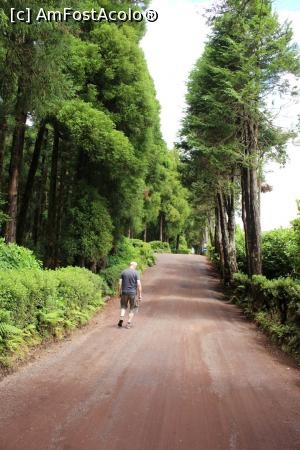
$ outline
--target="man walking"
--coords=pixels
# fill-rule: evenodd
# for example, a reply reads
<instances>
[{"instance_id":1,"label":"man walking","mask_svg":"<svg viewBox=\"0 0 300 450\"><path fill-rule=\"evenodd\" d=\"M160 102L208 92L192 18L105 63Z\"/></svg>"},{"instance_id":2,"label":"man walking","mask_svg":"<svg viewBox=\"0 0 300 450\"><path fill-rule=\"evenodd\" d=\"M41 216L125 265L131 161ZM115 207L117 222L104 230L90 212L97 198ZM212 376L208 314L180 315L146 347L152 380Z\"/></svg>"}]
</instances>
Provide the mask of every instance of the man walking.
<instances>
[{"instance_id":1,"label":"man walking","mask_svg":"<svg viewBox=\"0 0 300 450\"><path fill-rule=\"evenodd\" d=\"M136 270L138 264L135 262L131 262L128 268L123 271L120 278L119 283L119 294L121 298L121 308L120 319L118 323L118 327L122 327L126 311L129 305L130 308L128 320L126 328L131 328L132 322L134 316L135 310L138 305L136 298L138 293L138 301L142 300L142 288L139 274Z\"/></svg>"}]
</instances>

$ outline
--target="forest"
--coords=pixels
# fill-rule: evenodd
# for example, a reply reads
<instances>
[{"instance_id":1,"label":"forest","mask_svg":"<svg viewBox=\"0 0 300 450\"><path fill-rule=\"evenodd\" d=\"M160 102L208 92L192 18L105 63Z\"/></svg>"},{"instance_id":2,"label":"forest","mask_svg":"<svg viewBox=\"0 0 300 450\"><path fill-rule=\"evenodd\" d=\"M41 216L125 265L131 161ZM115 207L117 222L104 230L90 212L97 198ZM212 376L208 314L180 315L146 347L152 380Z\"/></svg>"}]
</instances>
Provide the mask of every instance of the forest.
<instances>
[{"instance_id":1,"label":"forest","mask_svg":"<svg viewBox=\"0 0 300 450\"><path fill-rule=\"evenodd\" d=\"M159 109L153 84L139 43L145 32L145 24L140 22L113 23L77 22L39 22L28 25L22 23L10 24L6 19L9 15L9 3L4 1L1 44L1 107L0 164L2 201L4 206L2 216L2 231L7 243L15 243L31 248L49 269L70 263L90 268L95 272L122 236L139 237L146 235L154 240L164 236L164 240L175 239L183 231L185 219L188 215L187 194L181 185L177 173L177 158L175 153L168 152L160 132ZM107 2L106 8L123 8L136 2L113 2ZM40 2L31 2L32 11L38 8Z\"/></svg>"},{"instance_id":2,"label":"forest","mask_svg":"<svg viewBox=\"0 0 300 450\"><path fill-rule=\"evenodd\" d=\"M224 0L207 12L211 31L202 55L196 63L188 81L187 105L179 140L174 149L168 149L161 134L160 109L155 90L140 43L146 31L145 22L57 22L9 23L10 5L8 1L0 0L0 185L1 189L0 300L0 363L7 365L27 352L27 348L52 336L58 337L87 321L103 304L103 296L113 294L121 270L134 258L138 261L142 270L155 262L154 252L204 252L207 241L209 254L233 300L284 346L299 354L300 340L300 218L295 218L291 228L262 233L260 222L260 197L271 189L264 179L264 167L271 159L283 165L287 158L286 145L298 130L286 131L275 125L268 104L269 95L296 96L294 78L300 75L299 53L289 23L280 24L270 1L252 1ZM140 12L148 7L149 1L94 1L68 2L79 10L104 7L108 10L131 8ZM43 7L64 9L65 1L48 1ZM35 13L40 9L40 1L29 1L25 4ZM237 215L242 217L243 229L236 224ZM21 8L24 2L20 0L13 5Z\"/></svg>"}]
</instances>

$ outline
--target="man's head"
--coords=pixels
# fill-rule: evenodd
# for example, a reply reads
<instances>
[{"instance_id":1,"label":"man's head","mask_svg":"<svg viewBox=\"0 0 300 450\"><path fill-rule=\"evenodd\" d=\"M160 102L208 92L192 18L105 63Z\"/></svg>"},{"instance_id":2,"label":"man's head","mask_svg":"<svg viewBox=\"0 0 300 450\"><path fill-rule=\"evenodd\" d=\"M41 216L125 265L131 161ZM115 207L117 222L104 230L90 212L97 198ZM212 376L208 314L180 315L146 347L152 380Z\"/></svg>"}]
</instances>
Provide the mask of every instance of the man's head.
<instances>
[{"instance_id":1,"label":"man's head","mask_svg":"<svg viewBox=\"0 0 300 450\"><path fill-rule=\"evenodd\" d=\"M130 263L130 268L134 270L136 270L137 266L138 266L137 262L134 261Z\"/></svg>"}]
</instances>

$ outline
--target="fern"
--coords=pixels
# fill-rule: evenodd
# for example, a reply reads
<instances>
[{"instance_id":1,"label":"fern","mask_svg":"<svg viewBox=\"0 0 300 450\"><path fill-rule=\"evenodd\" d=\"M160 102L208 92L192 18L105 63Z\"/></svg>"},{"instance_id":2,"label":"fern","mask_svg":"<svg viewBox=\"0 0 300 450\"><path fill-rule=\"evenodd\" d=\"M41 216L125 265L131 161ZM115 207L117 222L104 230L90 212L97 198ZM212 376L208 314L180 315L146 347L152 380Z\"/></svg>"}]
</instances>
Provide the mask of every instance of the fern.
<instances>
[{"instance_id":1,"label":"fern","mask_svg":"<svg viewBox=\"0 0 300 450\"><path fill-rule=\"evenodd\" d=\"M0 238L0 366L6 366L25 356L29 349L50 338L60 339L78 326L82 326L90 319L103 303L101 297L102 278L84 269L73 267L52 271L48 271L29 269L1 269L1 250L3 255L7 251L11 256L15 248L2 244ZM6 254L6 261L10 256Z\"/></svg>"},{"instance_id":2,"label":"fern","mask_svg":"<svg viewBox=\"0 0 300 450\"><path fill-rule=\"evenodd\" d=\"M10 324L6 323L0 323L0 335L3 339L7 339L7 338L20 336L21 338L23 335L23 331L20 329Z\"/></svg>"},{"instance_id":3,"label":"fern","mask_svg":"<svg viewBox=\"0 0 300 450\"><path fill-rule=\"evenodd\" d=\"M22 336L20 335L15 335L7 340L5 343L7 349L15 353L17 354L15 355L22 355L24 348L25 346L26 348L26 344Z\"/></svg>"},{"instance_id":4,"label":"fern","mask_svg":"<svg viewBox=\"0 0 300 450\"><path fill-rule=\"evenodd\" d=\"M66 330L72 330L76 328L77 324L74 320L66 319L64 323L64 326Z\"/></svg>"},{"instance_id":5,"label":"fern","mask_svg":"<svg viewBox=\"0 0 300 450\"><path fill-rule=\"evenodd\" d=\"M10 324L6 323L0 322L0 333L1 353L8 351L13 353L17 356L21 355L23 351L24 346L26 346L24 339L24 334L22 330Z\"/></svg>"},{"instance_id":6,"label":"fern","mask_svg":"<svg viewBox=\"0 0 300 450\"><path fill-rule=\"evenodd\" d=\"M42 312L40 315L40 322L45 325L53 327L55 327L60 324L63 320L62 316L63 312L59 310L55 311L49 312Z\"/></svg>"},{"instance_id":7,"label":"fern","mask_svg":"<svg viewBox=\"0 0 300 450\"><path fill-rule=\"evenodd\" d=\"M0 323L3 322L7 323L10 322L11 315L10 311L2 309L0 309Z\"/></svg>"}]
</instances>

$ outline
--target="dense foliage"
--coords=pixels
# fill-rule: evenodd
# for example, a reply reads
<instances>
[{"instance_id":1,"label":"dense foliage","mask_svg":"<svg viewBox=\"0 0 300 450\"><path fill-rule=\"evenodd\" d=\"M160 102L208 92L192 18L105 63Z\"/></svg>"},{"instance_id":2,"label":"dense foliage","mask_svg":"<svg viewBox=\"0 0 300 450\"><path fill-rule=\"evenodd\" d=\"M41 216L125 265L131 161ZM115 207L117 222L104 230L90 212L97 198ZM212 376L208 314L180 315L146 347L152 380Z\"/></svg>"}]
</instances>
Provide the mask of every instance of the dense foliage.
<instances>
[{"instance_id":1,"label":"dense foliage","mask_svg":"<svg viewBox=\"0 0 300 450\"><path fill-rule=\"evenodd\" d=\"M11 244L7 245L2 238L0 241L0 269L26 269L24 268L33 269L37 269L41 268L41 264L35 257L32 251L26 248L19 246L15 244Z\"/></svg>"},{"instance_id":2,"label":"dense foliage","mask_svg":"<svg viewBox=\"0 0 300 450\"><path fill-rule=\"evenodd\" d=\"M153 241L149 243L151 246L151 247L155 253L171 253L171 249L169 243L160 241Z\"/></svg>"},{"instance_id":3,"label":"dense foliage","mask_svg":"<svg viewBox=\"0 0 300 450\"><path fill-rule=\"evenodd\" d=\"M184 232L189 213L187 191L182 187L178 171L178 158L176 152L167 150L160 131L159 108L152 79L149 74L143 53L139 45L145 31L145 22L127 22L113 23L101 22L81 23L70 20L64 23L11 24L9 20L10 6L7 1L0 1L1 14L0 29L0 183L1 190L0 219L6 242L21 244L32 249L49 269L69 264L84 266L98 273L105 265L106 257L115 251L123 236L174 241ZM140 10L146 8L149 2L107 0L103 2L96 0L89 3L94 8L105 7L107 11L131 7ZM35 11L39 6L39 2L31 0L25 5ZM56 8L71 7L62 0L55 2ZM86 1L76 3L76 9L86 9ZM45 2L44 8L53 6L53 2Z\"/></svg>"},{"instance_id":4,"label":"dense foliage","mask_svg":"<svg viewBox=\"0 0 300 450\"><path fill-rule=\"evenodd\" d=\"M293 277L297 276L297 262L298 253L297 244L298 240L294 229L291 228L287 229L279 229L262 233L262 271L263 275L270 279L289 276ZM244 234L240 228L238 228L236 234L237 263L240 271L246 273L246 264L245 243Z\"/></svg>"},{"instance_id":5,"label":"dense foliage","mask_svg":"<svg viewBox=\"0 0 300 450\"><path fill-rule=\"evenodd\" d=\"M281 345L284 350L293 353L300 362L300 288L299 265L299 247L300 243L299 224L299 218L292 222L294 228L280 229L262 233L262 262L263 276L255 276L251 278L241 272L234 275L230 288L232 300L242 307L248 316L252 318L271 336L273 340ZM245 271L246 259L244 248L244 234L238 227L236 235L236 242L238 266L241 271ZM298 207L300 213L300 203Z\"/></svg>"},{"instance_id":6,"label":"dense foliage","mask_svg":"<svg viewBox=\"0 0 300 450\"><path fill-rule=\"evenodd\" d=\"M260 326L269 333L274 340L282 345L283 350L292 352L300 360L300 282L287 278L280 278L273 280L269 280L263 276L255 276L251 278L244 274L238 273L234 275L232 286L232 300L242 307L248 316L255 319Z\"/></svg>"},{"instance_id":7,"label":"dense foliage","mask_svg":"<svg viewBox=\"0 0 300 450\"><path fill-rule=\"evenodd\" d=\"M293 221L293 226L295 234L295 241L296 251L294 261L296 274L300 279L300 199L297 204L298 204L298 218Z\"/></svg>"},{"instance_id":8,"label":"dense foliage","mask_svg":"<svg viewBox=\"0 0 300 450\"><path fill-rule=\"evenodd\" d=\"M263 233L262 240L262 257L263 273L267 278L271 279L280 277L293 276L296 274L295 260L296 256L296 237L293 229L279 229Z\"/></svg>"},{"instance_id":9,"label":"dense foliage","mask_svg":"<svg viewBox=\"0 0 300 450\"><path fill-rule=\"evenodd\" d=\"M24 269L0 270L0 364L9 365L17 358L22 358L30 347L38 344L52 337L58 338L63 336L77 326L85 324L102 305L102 279L85 269L68 267L54 271L50 270Z\"/></svg>"}]
</instances>

